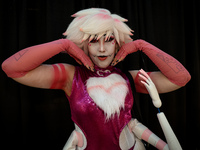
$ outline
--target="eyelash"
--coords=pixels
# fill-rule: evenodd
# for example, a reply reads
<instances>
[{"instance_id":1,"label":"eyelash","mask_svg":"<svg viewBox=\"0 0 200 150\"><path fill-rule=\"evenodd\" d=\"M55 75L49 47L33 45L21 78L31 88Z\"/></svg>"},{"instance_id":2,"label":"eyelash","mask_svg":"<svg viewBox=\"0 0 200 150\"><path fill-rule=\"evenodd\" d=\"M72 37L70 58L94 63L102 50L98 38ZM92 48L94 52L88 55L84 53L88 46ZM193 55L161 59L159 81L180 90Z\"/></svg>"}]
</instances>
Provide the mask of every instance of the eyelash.
<instances>
[{"instance_id":1,"label":"eyelash","mask_svg":"<svg viewBox=\"0 0 200 150\"><path fill-rule=\"evenodd\" d=\"M97 39L93 39L89 42L92 43L97 43L99 41Z\"/></svg>"},{"instance_id":2,"label":"eyelash","mask_svg":"<svg viewBox=\"0 0 200 150\"><path fill-rule=\"evenodd\" d=\"M104 42L110 42L114 40L114 37L111 37Z\"/></svg>"},{"instance_id":3,"label":"eyelash","mask_svg":"<svg viewBox=\"0 0 200 150\"><path fill-rule=\"evenodd\" d=\"M114 40L114 37L111 37L104 42L110 42ZM99 41L97 39L93 39L89 42L92 43L97 43Z\"/></svg>"}]
</instances>

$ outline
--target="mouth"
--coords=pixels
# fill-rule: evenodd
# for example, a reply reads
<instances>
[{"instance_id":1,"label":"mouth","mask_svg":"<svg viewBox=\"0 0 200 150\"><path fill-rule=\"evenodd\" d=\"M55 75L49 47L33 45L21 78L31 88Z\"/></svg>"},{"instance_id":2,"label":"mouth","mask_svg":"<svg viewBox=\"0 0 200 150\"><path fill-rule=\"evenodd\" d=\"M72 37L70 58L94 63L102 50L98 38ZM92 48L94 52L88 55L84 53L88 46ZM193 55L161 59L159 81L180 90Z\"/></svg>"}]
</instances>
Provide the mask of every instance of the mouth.
<instances>
[{"instance_id":1,"label":"mouth","mask_svg":"<svg viewBox=\"0 0 200 150\"><path fill-rule=\"evenodd\" d=\"M97 56L100 61L102 61L106 60L108 56Z\"/></svg>"},{"instance_id":2,"label":"mouth","mask_svg":"<svg viewBox=\"0 0 200 150\"><path fill-rule=\"evenodd\" d=\"M108 55L103 55L97 56L98 59L102 61L106 60L107 58L112 56L112 54Z\"/></svg>"}]
</instances>

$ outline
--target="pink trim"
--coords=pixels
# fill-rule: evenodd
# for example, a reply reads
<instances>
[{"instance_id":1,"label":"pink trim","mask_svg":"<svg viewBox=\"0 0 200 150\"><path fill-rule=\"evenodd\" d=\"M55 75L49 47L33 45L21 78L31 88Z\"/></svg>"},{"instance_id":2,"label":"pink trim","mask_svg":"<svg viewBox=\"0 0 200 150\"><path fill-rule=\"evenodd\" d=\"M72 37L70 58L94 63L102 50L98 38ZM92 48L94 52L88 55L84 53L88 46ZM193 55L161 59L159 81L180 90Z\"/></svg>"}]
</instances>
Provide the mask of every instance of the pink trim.
<instances>
[{"instance_id":1,"label":"pink trim","mask_svg":"<svg viewBox=\"0 0 200 150\"><path fill-rule=\"evenodd\" d=\"M91 86L88 88L86 89L89 91L93 89L98 88L104 89L107 93L111 93L110 92L113 88L118 86L123 85L127 86L127 84L122 82L118 82L108 88L106 89L103 85L99 85Z\"/></svg>"},{"instance_id":2,"label":"pink trim","mask_svg":"<svg viewBox=\"0 0 200 150\"><path fill-rule=\"evenodd\" d=\"M148 140L152 133L149 129L146 129L142 134L141 138L146 141L148 141Z\"/></svg>"},{"instance_id":3,"label":"pink trim","mask_svg":"<svg viewBox=\"0 0 200 150\"><path fill-rule=\"evenodd\" d=\"M110 19L112 17L110 15L102 13L98 13L100 14L95 15L101 17L103 19Z\"/></svg>"},{"instance_id":4,"label":"pink trim","mask_svg":"<svg viewBox=\"0 0 200 150\"><path fill-rule=\"evenodd\" d=\"M62 89L64 86L67 79L67 74L65 68L63 64L57 64L52 65L54 69L54 78L51 86L50 89ZM59 70L58 66L60 67L61 71Z\"/></svg>"},{"instance_id":5,"label":"pink trim","mask_svg":"<svg viewBox=\"0 0 200 150\"><path fill-rule=\"evenodd\" d=\"M67 79L67 76L65 68L63 64L57 64L60 66L62 74L61 72L61 76L62 76L58 85L58 89L59 89L63 88L65 83Z\"/></svg>"},{"instance_id":6,"label":"pink trim","mask_svg":"<svg viewBox=\"0 0 200 150\"><path fill-rule=\"evenodd\" d=\"M164 148L167 144L163 141L161 139L157 142L156 147L157 148L163 150Z\"/></svg>"},{"instance_id":7,"label":"pink trim","mask_svg":"<svg viewBox=\"0 0 200 150\"><path fill-rule=\"evenodd\" d=\"M53 64L55 65L52 65L54 69L54 78L51 86L50 89L55 89L57 83L59 78L59 70L57 66L58 65Z\"/></svg>"},{"instance_id":8,"label":"pink trim","mask_svg":"<svg viewBox=\"0 0 200 150\"><path fill-rule=\"evenodd\" d=\"M118 19L114 19L115 22L120 22L120 20Z\"/></svg>"}]
</instances>

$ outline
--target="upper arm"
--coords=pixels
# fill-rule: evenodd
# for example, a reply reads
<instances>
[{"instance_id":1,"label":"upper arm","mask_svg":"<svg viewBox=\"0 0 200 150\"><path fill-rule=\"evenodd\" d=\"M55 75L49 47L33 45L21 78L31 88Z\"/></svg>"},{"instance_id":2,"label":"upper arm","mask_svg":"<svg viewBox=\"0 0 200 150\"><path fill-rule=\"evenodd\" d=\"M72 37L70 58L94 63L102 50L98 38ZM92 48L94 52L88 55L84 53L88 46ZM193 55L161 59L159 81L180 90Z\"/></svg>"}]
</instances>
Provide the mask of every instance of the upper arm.
<instances>
[{"instance_id":1,"label":"upper arm","mask_svg":"<svg viewBox=\"0 0 200 150\"><path fill-rule=\"evenodd\" d=\"M70 85L72 84L74 72L75 72L75 67L71 65L66 64L62 64L63 68L61 68L59 64L54 64L56 65L41 65L38 67L28 72L25 76L17 78L12 78L16 81L22 84L33 87L49 89L49 88L58 88L62 89L66 91L68 88L70 91ZM62 81L62 87L55 84L60 84ZM54 87L53 86L54 83ZM58 69L55 69L56 68Z\"/></svg>"},{"instance_id":2,"label":"upper arm","mask_svg":"<svg viewBox=\"0 0 200 150\"><path fill-rule=\"evenodd\" d=\"M158 91L158 93L165 93L173 91L181 87L173 83L165 76L159 71L155 71L157 72L151 72L149 75L151 79L155 85ZM135 82L139 82L138 83L141 89L139 91L142 93L147 93L147 91L145 87L146 86L142 86L144 85L140 83L141 80L137 75L139 71L137 70L132 70L134 71L129 71L131 74ZM137 80L139 81L135 81L135 79ZM136 89L137 91L137 87L136 85Z\"/></svg>"}]
</instances>

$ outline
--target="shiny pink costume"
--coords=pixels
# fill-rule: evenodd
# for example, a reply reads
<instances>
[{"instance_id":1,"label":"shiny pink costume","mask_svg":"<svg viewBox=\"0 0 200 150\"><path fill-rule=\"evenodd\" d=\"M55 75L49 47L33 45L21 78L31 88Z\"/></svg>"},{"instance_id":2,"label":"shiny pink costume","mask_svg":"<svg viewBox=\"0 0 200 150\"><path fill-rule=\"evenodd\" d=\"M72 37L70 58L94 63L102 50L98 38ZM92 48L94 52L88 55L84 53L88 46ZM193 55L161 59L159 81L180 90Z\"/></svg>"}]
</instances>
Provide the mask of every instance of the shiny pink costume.
<instances>
[{"instance_id":1,"label":"shiny pink costume","mask_svg":"<svg viewBox=\"0 0 200 150\"><path fill-rule=\"evenodd\" d=\"M127 77L118 69L114 67L109 66L108 68L104 69L95 67L95 72L90 71L83 66L79 66L81 67L76 67L72 88L72 93L68 99L70 104L71 112L72 119L77 126L82 130L85 136L87 141L87 145L86 150L120 150L119 142L119 138L120 134L123 129L131 119L131 111L133 103L133 98L129 81ZM106 121L106 117L102 109L97 106L88 93L85 85L88 78L93 77L99 77L99 75L105 77L111 74L111 73L115 73L120 75L126 80L129 90L125 100L125 109L121 109L119 118L117 114L112 118ZM104 70L110 70L109 71Z\"/></svg>"}]
</instances>

